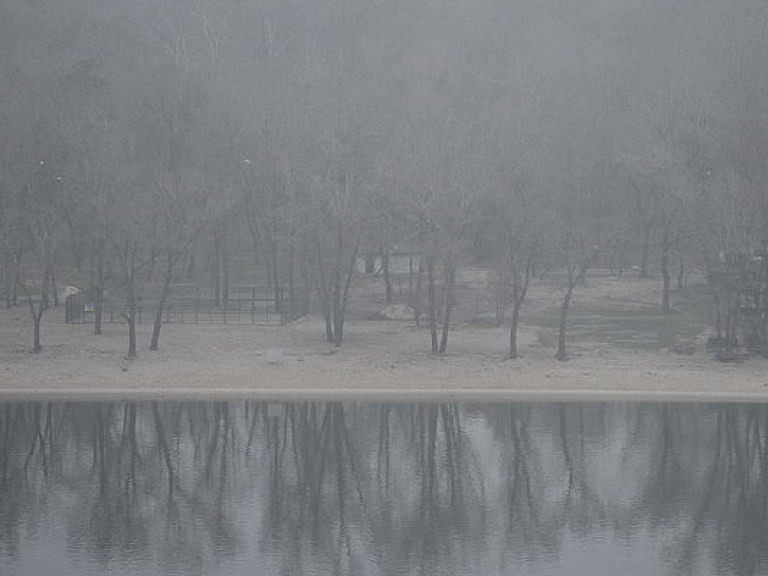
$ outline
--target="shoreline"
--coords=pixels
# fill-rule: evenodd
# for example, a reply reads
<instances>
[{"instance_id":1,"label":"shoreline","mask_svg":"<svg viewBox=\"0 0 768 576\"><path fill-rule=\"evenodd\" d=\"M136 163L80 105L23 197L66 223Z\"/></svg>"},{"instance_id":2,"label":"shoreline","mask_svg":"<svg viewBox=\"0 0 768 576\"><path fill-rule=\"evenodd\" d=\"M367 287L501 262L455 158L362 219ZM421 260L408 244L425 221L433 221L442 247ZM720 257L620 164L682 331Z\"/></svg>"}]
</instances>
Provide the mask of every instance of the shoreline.
<instances>
[{"instance_id":1,"label":"shoreline","mask_svg":"<svg viewBox=\"0 0 768 576\"><path fill-rule=\"evenodd\" d=\"M164 324L160 350L152 353L142 348L149 340L151 325L137 326L141 353L136 360L125 360L126 333L123 325L106 325L102 336L93 336L91 326L65 324L60 313L47 316L42 354L31 354L27 344L31 329L29 317L18 310L0 311L0 401L34 400L221 400L413 402L731 402L768 403L768 359L755 357L738 364L718 363L704 352L705 331L687 340L696 344L693 354L680 354L668 348L619 347L613 332L574 330L568 362L553 360L553 350L546 340L547 330L535 325L520 325L520 358L509 361L506 348L508 336L506 326L459 324L452 328L448 355L434 355L429 353L427 332L408 321L348 321L345 331L348 339L340 349L325 342L322 319L311 316L284 326ZM645 284L607 279L590 284L591 300L584 295L582 317L590 319L613 306L618 310L629 309L645 295ZM659 318L651 327L631 333L647 344L654 331L664 329L667 318Z\"/></svg>"},{"instance_id":2,"label":"shoreline","mask_svg":"<svg viewBox=\"0 0 768 576\"><path fill-rule=\"evenodd\" d=\"M398 404L403 403L510 403L525 402L548 403L567 402L571 403L612 402L654 403L661 402L688 403L768 403L768 392L689 391L569 389L551 389L547 390L487 388L478 389L422 388L399 389L329 388L231 388L208 389L172 387L164 388L140 388L100 389L84 388L0 388L0 402L43 402L158 401L256 401L279 402L361 402Z\"/></svg>"}]
</instances>

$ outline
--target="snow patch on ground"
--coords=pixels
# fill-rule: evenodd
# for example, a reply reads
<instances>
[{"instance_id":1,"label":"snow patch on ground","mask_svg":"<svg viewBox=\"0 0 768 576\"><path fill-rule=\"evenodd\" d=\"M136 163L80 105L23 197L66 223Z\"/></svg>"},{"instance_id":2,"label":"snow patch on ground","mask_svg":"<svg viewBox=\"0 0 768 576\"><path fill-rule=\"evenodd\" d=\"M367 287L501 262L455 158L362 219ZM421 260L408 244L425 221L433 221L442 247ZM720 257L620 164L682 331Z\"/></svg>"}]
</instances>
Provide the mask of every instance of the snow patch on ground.
<instances>
[{"instance_id":1,"label":"snow patch on ground","mask_svg":"<svg viewBox=\"0 0 768 576\"><path fill-rule=\"evenodd\" d=\"M396 304L385 307L379 314L380 318L386 320L412 320L414 317L414 309L408 306L400 304Z\"/></svg>"},{"instance_id":2,"label":"snow patch on ground","mask_svg":"<svg viewBox=\"0 0 768 576\"><path fill-rule=\"evenodd\" d=\"M768 360L754 358L742 364L719 364L701 350L691 355L666 351L634 350L576 338L569 348L571 359L564 363L552 359L553 349L540 338L541 326L521 325L519 340L520 359L507 359L508 326L460 324L451 329L447 355L431 355L427 326L417 327L411 319L368 321L357 316L345 325L345 343L340 349L326 343L322 318L315 316L283 326L219 325L164 325L158 352L148 351L152 326L138 325L139 358L129 363L122 362L127 349L127 328L121 324L104 325L104 335L95 337L92 326L64 324L62 306L44 314L41 354L31 354L32 318L23 307L0 311L0 399L4 390L56 391L76 390L113 391L190 391L213 395L235 390L320 391L330 389L367 392L391 391L395 397L423 389L463 393L473 390L582 392L597 391L673 393L743 393L768 398ZM592 281L576 295L577 302L628 298L633 301L653 300L654 282ZM557 300L543 300L547 287L534 286L530 310L557 304ZM407 306L398 306L396 316L406 313ZM278 348L281 352L279 362L273 362Z\"/></svg>"}]
</instances>

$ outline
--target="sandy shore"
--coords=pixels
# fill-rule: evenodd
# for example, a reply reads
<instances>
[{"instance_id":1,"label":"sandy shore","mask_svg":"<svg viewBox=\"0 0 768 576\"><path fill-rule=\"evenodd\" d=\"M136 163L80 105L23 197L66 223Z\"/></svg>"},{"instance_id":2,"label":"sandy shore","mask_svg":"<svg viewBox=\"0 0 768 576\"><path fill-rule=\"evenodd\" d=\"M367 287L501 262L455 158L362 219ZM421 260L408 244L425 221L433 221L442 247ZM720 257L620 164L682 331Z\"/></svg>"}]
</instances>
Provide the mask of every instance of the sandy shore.
<instances>
[{"instance_id":1,"label":"sandy shore","mask_svg":"<svg viewBox=\"0 0 768 576\"><path fill-rule=\"evenodd\" d=\"M768 397L764 394L744 392L687 392L644 390L637 391L593 390L451 389L366 389L270 388L259 389L249 388L194 389L177 387L157 389L140 388L136 389L105 389L83 388L61 389L3 389L0 393L0 401L113 401L126 400L149 401L254 401L277 402L335 402L418 403L457 402L480 403L518 402L696 402L719 403L767 403Z\"/></svg>"},{"instance_id":2,"label":"sandy shore","mask_svg":"<svg viewBox=\"0 0 768 576\"><path fill-rule=\"evenodd\" d=\"M128 361L123 358L127 339L125 326L109 325L101 338L93 335L91 326L64 324L53 312L47 317L43 335L44 351L38 355L30 353L31 321L21 308L0 316L0 399L33 399L201 398L284 400L460 401L551 400L662 400L751 401L768 402L768 360L753 359L738 365L718 363L702 352L687 357L670 352L633 351L605 346L572 348L572 358L565 363L552 360L552 350L536 344L533 331L523 330L522 358L512 361L505 358L506 332L504 328L479 328L464 324L452 332L448 355L437 357L428 354L428 335L408 321L350 321L345 345L338 349L323 343L321 322L314 317L286 326L164 326L160 352L147 351L150 326L139 327L140 358ZM279 350L279 363L270 362L269 350Z\"/></svg>"}]
</instances>

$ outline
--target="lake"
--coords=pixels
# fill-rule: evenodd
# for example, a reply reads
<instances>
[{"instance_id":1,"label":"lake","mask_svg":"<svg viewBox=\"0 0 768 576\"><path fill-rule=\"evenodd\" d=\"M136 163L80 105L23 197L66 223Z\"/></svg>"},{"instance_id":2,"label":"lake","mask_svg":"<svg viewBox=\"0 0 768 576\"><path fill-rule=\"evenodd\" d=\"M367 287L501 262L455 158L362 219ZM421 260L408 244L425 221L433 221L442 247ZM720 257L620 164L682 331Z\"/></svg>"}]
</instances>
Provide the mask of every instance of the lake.
<instances>
[{"instance_id":1,"label":"lake","mask_svg":"<svg viewBox=\"0 0 768 576\"><path fill-rule=\"evenodd\" d=\"M768 405L615 403L421 404L207 402L17 403L0 404L0 574L18 576L158 575L548 575L768 575Z\"/></svg>"}]
</instances>

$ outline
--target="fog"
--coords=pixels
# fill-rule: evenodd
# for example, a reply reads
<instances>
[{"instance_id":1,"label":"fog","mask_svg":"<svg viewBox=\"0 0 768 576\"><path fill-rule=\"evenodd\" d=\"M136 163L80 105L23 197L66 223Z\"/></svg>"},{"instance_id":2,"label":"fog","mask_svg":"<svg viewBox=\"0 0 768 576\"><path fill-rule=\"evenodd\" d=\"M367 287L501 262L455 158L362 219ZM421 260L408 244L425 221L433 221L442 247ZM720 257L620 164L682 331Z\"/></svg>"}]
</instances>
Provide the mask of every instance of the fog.
<instances>
[{"instance_id":1,"label":"fog","mask_svg":"<svg viewBox=\"0 0 768 576\"><path fill-rule=\"evenodd\" d=\"M432 353L447 352L460 272L468 266L494 270L503 286L497 308L510 329L509 356L517 357L516 329L530 283L550 269L560 275L557 358L566 359L565 335L571 300L591 270L609 268L656 279L663 287L659 308L668 314L674 278L692 271L709 279L713 296L707 305L721 354L730 359L742 338L763 349L768 314L737 326L738 309L765 310L766 273L752 271L768 244L768 162L768 5L759 0L510 0L354 0L208 1L31 0L2 2L0 11L0 229L4 304L29 308L35 331L34 350L41 351L41 320L66 282L87 293L85 305L99 334L106 305L128 326L128 358L137 355L136 326L139 308L153 311L152 349L159 347L163 314L179 295L177 284L193 285L218 307L227 307L234 286L260 287L288 322L306 308L323 318L327 341L342 345L349 301L354 300L360 259L382 280L382 306L400 302L427 331ZM399 294L393 287L389 259L396 256L409 258Z\"/></svg>"}]
</instances>

